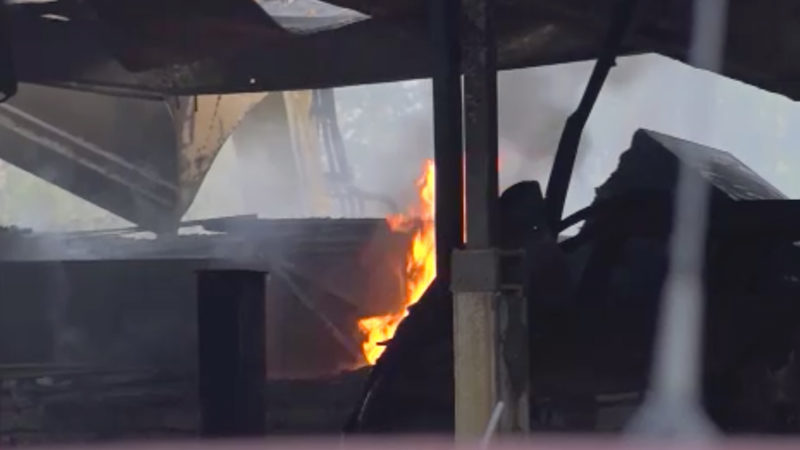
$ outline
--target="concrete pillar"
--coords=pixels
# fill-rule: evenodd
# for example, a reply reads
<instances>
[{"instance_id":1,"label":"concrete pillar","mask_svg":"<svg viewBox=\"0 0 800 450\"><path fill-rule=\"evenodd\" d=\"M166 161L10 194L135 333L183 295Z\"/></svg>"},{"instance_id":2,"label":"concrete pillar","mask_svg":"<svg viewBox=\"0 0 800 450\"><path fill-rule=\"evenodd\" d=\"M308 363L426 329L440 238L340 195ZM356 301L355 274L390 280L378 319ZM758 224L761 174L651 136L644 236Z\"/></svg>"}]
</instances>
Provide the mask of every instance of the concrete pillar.
<instances>
[{"instance_id":1,"label":"concrete pillar","mask_svg":"<svg viewBox=\"0 0 800 450\"><path fill-rule=\"evenodd\" d=\"M494 411L501 411L496 430L502 432L523 431L528 429L527 400L527 331L524 317L524 301L518 296L509 296L501 293L500 254L497 250L498 149L496 43L494 25L494 0L461 0L462 24L461 30L464 77L463 98L465 142L466 249L454 252L452 262L452 288L454 295L454 318L455 429L457 437L471 439L483 435L490 425Z\"/></svg>"},{"instance_id":2,"label":"concrete pillar","mask_svg":"<svg viewBox=\"0 0 800 450\"><path fill-rule=\"evenodd\" d=\"M487 427L493 409L500 399L499 392L497 366L496 327L495 294L491 292L478 293L469 292L455 294L454 319L455 397L456 401L455 418L456 432L459 437L479 437Z\"/></svg>"},{"instance_id":3,"label":"concrete pillar","mask_svg":"<svg viewBox=\"0 0 800 450\"><path fill-rule=\"evenodd\" d=\"M465 250L455 252L453 258L454 324L455 422L457 437L470 439L483 435L491 421L492 413L497 409L500 413L496 431L503 433L527 432L529 426L529 382L528 337L526 302L522 296L519 282L510 283L501 279L499 260L501 253L494 250Z\"/></svg>"}]
</instances>

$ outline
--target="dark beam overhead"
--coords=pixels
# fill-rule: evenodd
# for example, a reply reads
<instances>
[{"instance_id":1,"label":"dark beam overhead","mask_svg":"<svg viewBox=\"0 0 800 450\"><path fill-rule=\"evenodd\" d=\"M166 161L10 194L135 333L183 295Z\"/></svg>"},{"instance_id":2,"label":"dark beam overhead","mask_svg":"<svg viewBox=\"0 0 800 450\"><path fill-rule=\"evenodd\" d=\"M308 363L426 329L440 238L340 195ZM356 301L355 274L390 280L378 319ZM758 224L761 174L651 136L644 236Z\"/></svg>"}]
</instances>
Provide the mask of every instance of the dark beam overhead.
<instances>
[{"instance_id":1,"label":"dark beam overhead","mask_svg":"<svg viewBox=\"0 0 800 450\"><path fill-rule=\"evenodd\" d=\"M217 0L207 0L191 14L161 13L157 7L147 15L140 12L128 19L124 14L105 19L84 2L64 0L45 4L29 3L13 5L10 10L15 61L20 81L134 93L191 94L314 88L388 81L432 76L431 43L428 31L426 3L421 0L332 0L328 2L366 14L371 18L340 28L307 34L285 31L265 14L242 14L248 8L220 7ZM502 69L558 63L595 57L602 43L602 36L609 23L615 0L498 0L498 66ZM793 0L752 1L732 0L728 44L724 73L741 81L794 98L800 98L800 76L798 6ZM683 0L649 1L641 21L624 46L625 53L655 52L683 60L688 40L690 2ZM113 39L106 39L111 22L122 22ZM134 0L114 1L121 11L132 7ZM316 18L305 17L311 29ZM185 1L169 0L179 8ZM66 19L54 21L53 14Z\"/></svg>"}]
</instances>

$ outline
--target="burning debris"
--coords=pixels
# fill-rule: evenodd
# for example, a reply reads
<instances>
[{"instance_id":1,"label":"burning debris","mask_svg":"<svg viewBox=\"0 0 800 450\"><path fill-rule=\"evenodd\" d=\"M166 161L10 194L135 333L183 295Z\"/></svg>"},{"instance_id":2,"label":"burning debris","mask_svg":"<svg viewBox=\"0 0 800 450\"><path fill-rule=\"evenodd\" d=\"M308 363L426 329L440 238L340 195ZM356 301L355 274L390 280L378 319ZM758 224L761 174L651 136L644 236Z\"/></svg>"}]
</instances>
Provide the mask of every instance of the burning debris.
<instances>
[{"instance_id":1,"label":"burning debris","mask_svg":"<svg viewBox=\"0 0 800 450\"><path fill-rule=\"evenodd\" d=\"M419 190L419 203L406 214L398 214L387 217L387 223L392 231L413 231L413 239L407 255L405 272L406 282L405 297L402 302L402 308L398 311L383 315L364 318L358 321L359 329L365 337L362 348L365 359L369 365L374 365L385 350L385 342L392 338L400 323L408 314L407 308L418 302L436 275L434 219L434 189L435 179L434 164L432 160L426 160L424 167L424 172L417 182Z\"/></svg>"},{"instance_id":2,"label":"burning debris","mask_svg":"<svg viewBox=\"0 0 800 450\"><path fill-rule=\"evenodd\" d=\"M584 223L578 235L559 242L555 253L533 252L526 271L529 322L535 331L530 341L531 381L531 429L543 432L620 431L645 393L661 289L665 274L665 260L676 175L683 165L694 171L710 162L709 170L695 172L712 187L710 239L703 280L708 296L703 365L703 404L716 425L727 433L798 433L798 378L779 375L794 373L800 330L796 323L798 308L797 245L796 204L747 167L727 153L643 129L635 135L630 149L622 155L618 168L597 191L596 203L559 224ZM453 432L454 420L452 296L448 288L435 280L421 301L413 307L373 371L344 431L355 433L404 432ZM512 210L501 208L500 221L505 236L512 235L522 217L517 202ZM572 275L561 281L547 271L560 259Z\"/></svg>"}]
</instances>

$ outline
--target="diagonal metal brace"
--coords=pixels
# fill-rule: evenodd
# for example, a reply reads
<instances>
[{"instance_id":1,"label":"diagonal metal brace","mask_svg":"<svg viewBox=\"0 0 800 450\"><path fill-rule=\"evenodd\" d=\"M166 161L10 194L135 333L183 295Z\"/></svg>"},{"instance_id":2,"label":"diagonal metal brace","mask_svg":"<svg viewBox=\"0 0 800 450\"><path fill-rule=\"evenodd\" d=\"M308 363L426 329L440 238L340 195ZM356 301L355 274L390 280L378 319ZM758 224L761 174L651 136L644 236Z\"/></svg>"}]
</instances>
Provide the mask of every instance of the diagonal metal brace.
<instances>
[{"instance_id":1,"label":"diagonal metal brace","mask_svg":"<svg viewBox=\"0 0 800 450\"><path fill-rule=\"evenodd\" d=\"M619 0L613 15L613 21L609 29L605 42L578 107L568 118L564 127L550 175L546 193L548 223L553 230L558 229L558 225L562 215L570 181L583 131L603 86L611 69L616 65L616 58L621 51L624 39L631 28L635 18L636 12L643 0Z\"/></svg>"}]
</instances>

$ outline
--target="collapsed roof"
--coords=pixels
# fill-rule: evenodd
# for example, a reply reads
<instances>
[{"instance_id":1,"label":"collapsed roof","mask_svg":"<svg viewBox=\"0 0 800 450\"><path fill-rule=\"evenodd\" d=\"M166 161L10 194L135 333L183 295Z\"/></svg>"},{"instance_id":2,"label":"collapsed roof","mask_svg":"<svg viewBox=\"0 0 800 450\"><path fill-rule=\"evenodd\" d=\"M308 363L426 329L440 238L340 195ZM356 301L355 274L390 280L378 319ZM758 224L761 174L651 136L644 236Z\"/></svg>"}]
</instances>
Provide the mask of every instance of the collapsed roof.
<instances>
[{"instance_id":1,"label":"collapsed roof","mask_svg":"<svg viewBox=\"0 0 800 450\"><path fill-rule=\"evenodd\" d=\"M0 8L0 23L7 19L11 28L0 27L0 45L8 34L16 75L20 82L140 97L153 101L86 95L24 84L18 96L0 108L0 157L126 219L151 229L173 228L191 202L220 147L246 112L265 97L261 94L219 96L226 93L315 88L426 77L432 74L426 0L209 0L6 0L5 9ZM501 69L566 62L594 57L599 52L617 0L498 0L498 56ZM800 7L789 0L731 0L728 45L723 74L796 99L800 96L800 61L792 56L800 49ZM684 60L689 39L691 0L663 0L647 4L624 48L625 53L656 52ZM271 113L287 117L287 109L277 103Z\"/></svg>"},{"instance_id":2,"label":"collapsed roof","mask_svg":"<svg viewBox=\"0 0 800 450\"><path fill-rule=\"evenodd\" d=\"M153 101L102 95L24 84L14 98L0 106L0 158L131 222L153 230L172 230L192 202L220 148L245 114L254 106L266 98L265 94L216 95L172 98L162 101ZM264 105L268 117L275 121L285 114L282 98Z\"/></svg>"},{"instance_id":3,"label":"collapsed roof","mask_svg":"<svg viewBox=\"0 0 800 450\"><path fill-rule=\"evenodd\" d=\"M291 0L9 0L14 58L20 81L134 93L153 93L177 95L312 88L429 77L431 54L425 0ZM591 58L598 52L615 0L498 0L498 55L500 67L509 68L556 63ZM790 0L757 1L731 0L728 47L724 70L725 75L797 99L800 95L800 61L794 57L800 49L800 7ZM689 37L691 1L685 0L664 0L648 4L625 48L627 53L655 52L685 60Z\"/></svg>"}]
</instances>

